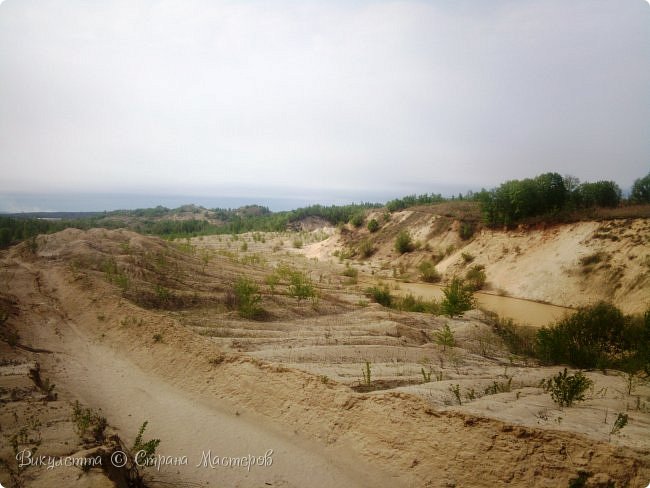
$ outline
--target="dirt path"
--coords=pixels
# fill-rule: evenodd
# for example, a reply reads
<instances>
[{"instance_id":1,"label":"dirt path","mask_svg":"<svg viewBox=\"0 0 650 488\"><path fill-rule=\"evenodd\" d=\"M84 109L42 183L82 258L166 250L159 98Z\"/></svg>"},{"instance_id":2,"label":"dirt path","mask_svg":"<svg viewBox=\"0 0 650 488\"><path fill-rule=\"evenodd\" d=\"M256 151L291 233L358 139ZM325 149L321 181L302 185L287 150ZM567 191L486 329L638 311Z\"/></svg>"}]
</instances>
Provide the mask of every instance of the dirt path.
<instances>
[{"instance_id":1,"label":"dirt path","mask_svg":"<svg viewBox=\"0 0 650 488\"><path fill-rule=\"evenodd\" d=\"M135 364L120 347L103 342L95 331L91 334L85 330L86 322L70 305L76 294L69 291L64 274L54 267L42 272L28 263L20 263L12 288L24 297L21 332L24 341L33 352L46 347L48 354L34 354L34 359L40 362L48 377L53 379L58 391L64 391L85 405L100 410L123 440L131 445L143 421L149 421L144 439L161 438L158 454L178 458L187 457L186 464L146 468L149 486L256 487L322 487L403 486L400 482L376 470L368 470L368 464L344 446L327 447L292 430L284 429L244 408L194 388L171 384L156 374ZM249 469L244 466L224 466L217 463L248 456L262 458ZM192 384L192 370L183 373ZM63 302L57 291L65 290ZM100 304L92 313L103 310Z\"/></svg>"},{"instance_id":2,"label":"dirt path","mask_svg":"<svg viewBox=\"0 0 650 488\"><path fill-rule=\"evenodd\" d=\"M69 329L65 334L65 362L55 367L57 383L81 399L82 403L101 409L123 438L131 442L144 419L150 421L144 439L158 438L162 440L159 449L161 455L178 457L187 456L187 465L152 467L146 468L154 481L172 482L174 486L228 486L237 487L260 486L293 487L311 486L315 487L385 485L378 479L372 480L368 473L359 473L350 464L350 453L328 451L312 442L272 430L248 414L240 416L232 407L180 391L141 369L107 346L91 343L73 323L68 323ZM271 453L263 462L269 466L236 467L212 466L205 460L204 453L209 456L230 457L252 456L264 458L266 453Z\"/></svg>"}]
</instances>

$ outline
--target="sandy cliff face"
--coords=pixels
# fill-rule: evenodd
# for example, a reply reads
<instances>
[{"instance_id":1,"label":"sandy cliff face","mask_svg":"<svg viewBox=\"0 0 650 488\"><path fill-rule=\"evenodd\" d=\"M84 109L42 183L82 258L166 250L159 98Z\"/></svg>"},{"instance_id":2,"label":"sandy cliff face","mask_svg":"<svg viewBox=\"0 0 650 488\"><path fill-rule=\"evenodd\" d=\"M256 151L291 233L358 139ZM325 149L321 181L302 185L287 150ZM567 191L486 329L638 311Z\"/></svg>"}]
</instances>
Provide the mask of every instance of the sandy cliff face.
<instances>
[{"instance_id":1,"label":"sandy cliff face","mask_svg":"<svg viewBox=\"0 0 650 488\"><path fill-rule=\"evenodd\" d=\"M418 281L417 265L422 261L444 256L436 267L446 280L455 275L463 276L468 268L475 265L484 265L487 278L486 290L495 293L573 307L585 305L601 300L613 302L627 313L641 312L650 307L650 219L623 219L598 222L594 221L512 230L479 229L468 241L459 237L460 220L435 214L424 210L410 210L394 213L376 234L371 234L366 230L351 230L320 244L312 252L322 257L331 256L334 249L358 246L363 239L368 239L375 244L376 252L367 262L377 276L390 277L400 274L407 279ZM408 230L419 247L415 252L399 255L394 249L395 236L402 230ZM468 263L464 256L472 256Z\"/></svg>"}]
</instances>

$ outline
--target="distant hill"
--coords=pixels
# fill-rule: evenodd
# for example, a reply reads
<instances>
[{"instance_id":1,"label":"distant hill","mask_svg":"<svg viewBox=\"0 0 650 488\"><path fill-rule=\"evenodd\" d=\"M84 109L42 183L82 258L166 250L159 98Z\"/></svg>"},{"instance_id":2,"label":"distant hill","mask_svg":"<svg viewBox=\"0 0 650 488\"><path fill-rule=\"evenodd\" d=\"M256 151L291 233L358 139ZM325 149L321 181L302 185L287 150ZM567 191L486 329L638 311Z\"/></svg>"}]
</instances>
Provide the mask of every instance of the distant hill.
<instances>
[{"instance_id":1,"label":"distant hill","mask_svg":"<svg viewBox=\"0 0 650 488\"><path fill-rule=\"evenodd\" d=\"M19 219L46 219L51 220L55 219L59 220L68 220L88 218L104 215L104 212L21 212L19 213L0 213L0 216L9 217Z\"/></svg>"}]
</instances>

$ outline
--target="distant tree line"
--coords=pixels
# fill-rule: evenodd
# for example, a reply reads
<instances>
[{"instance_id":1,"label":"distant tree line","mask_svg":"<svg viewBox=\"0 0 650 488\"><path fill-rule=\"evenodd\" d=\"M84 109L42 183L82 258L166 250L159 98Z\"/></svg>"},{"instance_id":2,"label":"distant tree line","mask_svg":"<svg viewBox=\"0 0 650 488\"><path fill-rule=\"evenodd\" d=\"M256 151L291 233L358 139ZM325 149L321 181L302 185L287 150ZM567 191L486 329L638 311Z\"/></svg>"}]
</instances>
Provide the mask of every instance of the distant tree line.
<instances>
[{"instance_id":1,"label":"distant tree line","mask_svg":"<svg viewBox=\"0 0 650 488\"><path fill-rule=\"evenodd\" d=\"M57 232L69 228L88 229L96 226L96 218L88 218L69 220L49 220L33 218L17 218L4 216L0 216L0 247L5 247L13 243L28 239L36 235Z\"/></svg>"},{"instance_id":2,"label":"distant tree line","mask_svg":"<svg viewBox=\"0 0 650 488\"><path fill-rule=\"evenodd\" d=\"M420 195L410 195L400 198L391 200L386 203L386 207L389 212L393 212L419 205L426 205L444 202L446 198L439 194L429 194L425 193Z\"/></svg>"},{"instance_id":3,"label":"distant tree line","mask_svg":"<svg viewBox=\"0 0 650 488\"><path fill-rule=\"evenodd\" d=\"M618 185L612 181L601 181L580 183L577 178L569 176L563 177L557 173L546 173L533 178L528 178L521 180L510 180L491 190L483 190L473 196L480 202L482 214L485 222L489 225L510 225L527 218L542 215L553 215L562 211L582 209L594 207L616 207L621 203L622 193Z\"/></svg>"},{"instance_id":4,"label":"distant tree line","mask_svg":"<svg viewBox=\"0 0 650 488\"><path fill-rule=\"evenodd\" d=\"M204 209L189 204L173 210L162 206L131 210L121 210L73 219L57 220L0 216L0 246L4 247L35 235L56 232L69 227L83 229L98 227L113 229L126 227L140 233L157 235L169 238L216 234L235 234L254 231L265 232L284 231L290 223L310 217L320 218L335 226L349 222L359 228L363 223L366 210L381 207L379 203L360 203L345 205L313 205L288 211L274 212L263 206L251 205L234 209L215 208L210 211L217 222L212 222L204 218L182 219L173 218L180 213L201 213ZM577 178L556 173L546 173L532 178L507 181L494 189L458 195L458 199L478 202L485 222L489 225L511 225L527 218L546 215L551 216L567 211L598 207L616 207L622 202L622 191L614 181L580 182ZM388 201L385 205L388 211L393 212L414 206L441 203L449 200L438 194L410 195ZM629 203L650 204L650 174L635 181L629 199ZM123 217L136 217L138 220L125 222Z\"/></svg>"}]
</instances>

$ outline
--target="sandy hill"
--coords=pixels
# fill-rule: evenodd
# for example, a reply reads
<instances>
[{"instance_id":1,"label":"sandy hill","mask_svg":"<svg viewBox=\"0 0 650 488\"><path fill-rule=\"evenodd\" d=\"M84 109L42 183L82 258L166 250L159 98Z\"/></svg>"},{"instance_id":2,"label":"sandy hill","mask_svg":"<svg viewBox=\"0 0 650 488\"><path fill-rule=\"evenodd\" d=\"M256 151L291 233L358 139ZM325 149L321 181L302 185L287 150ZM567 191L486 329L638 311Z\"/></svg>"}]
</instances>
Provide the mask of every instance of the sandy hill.
<instances>
[{"instance_id":1,"label":"sandy hill","mask_svg":"<svg viewBox=\"0 0 650 488\"><path fill-rule=\"evenodd\" d=\"M641 312L650 307L650 218L633 218L578 222L545 226L541 224L509 230L497 230L481 227L474 208L439 206L419 207L389 214L379 211L370 212L365 220L376 219L380 225L379 230L371 234L364 226L357 229L348 224L341 233L309 250L310 255L328 259L345 252L366 265L367 270L386 278L398 277L410 281L419 281L418 265L424 261L434 262L444 281L454 276L463 276L471 266L479 265L484 267L487 278L485 290L492 293L574 307L604 300L615 303L627 312ZM416 247L413 252L399 254L394 247L396 237L400 231L409 231ZM358 250L364 241L369 242L374 249L372 256L364 258ZM468 233L462 239L463 229Z\"/></svg>"},{"instance_id":2,"label":"sandy hill","mask_svg":"<svg viewBox=\"0 0 650 488\"><path fill-rule=\"evenodd\" d=\"M124 231L70 230L38 238L35 250L27 242L1 253L3 324L3 354L12 354L12 382L33 362L39 361L43 377L51 380L65 406L76 399L101 413L129 445L143 421L149 420L148 436L161 438L161 454L190 456L190 465L148 471L149 486L398 486L565 486L572 480L583 480L587 486L642 486L650 475L650 455L644 442L649 423L649 391L645 385L625 394L623 376L590 372L596 386L584 406L559 411L538 386L540 379L558 370L510 356L477 311L458 320L389 310L370 303L340 273L338 265L302 257L302 253L324 252L335 242L326 232L204 237L179 244ZM12 467L13 450L38 447L41 454L74 453L81 448L63 407L59 431L39 427L29 403L15 400L28 385L2 383L9 408L2 411L1 476L14 476L26 486L63 486L63 471ZM273 450L273 464L263 469L195 469L202 449L225 456L258 455ZM391 220L393 226L407 225L431 246L459 244L453 221L428 236L439 219L431 214L419 231L413 221L426 221L413 212L402 212ZM261 313L255 320L241 316L234 286L244 276L258 288ZM630 425L622 436L608 437L614 411L622 411L629 405ZM458 339L455 346L444 348L432 339L443 325L449 325ZM395 259L409 267L434 252L424 250ZM97 469L75 472L80 487L99 474ZM380 260L392 255L387 242L372 259L382 273ZM365 366L373 371L365 385L359 378ZM454 252L438 265L452 269ZM453 387L462 395L462 404L453 404ZM480 233L464 247L479 245ZM312 286L314 295L298 293ZM354 231L343 237L353 243ZM431 377L420 380L421 369Z\"/></svg>"}]
</instances>

